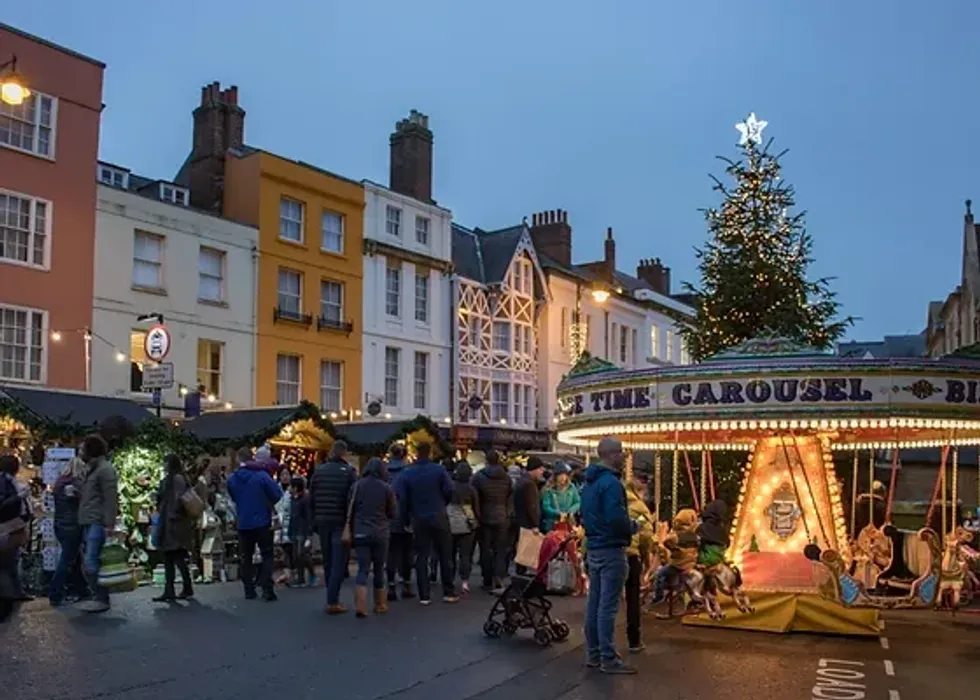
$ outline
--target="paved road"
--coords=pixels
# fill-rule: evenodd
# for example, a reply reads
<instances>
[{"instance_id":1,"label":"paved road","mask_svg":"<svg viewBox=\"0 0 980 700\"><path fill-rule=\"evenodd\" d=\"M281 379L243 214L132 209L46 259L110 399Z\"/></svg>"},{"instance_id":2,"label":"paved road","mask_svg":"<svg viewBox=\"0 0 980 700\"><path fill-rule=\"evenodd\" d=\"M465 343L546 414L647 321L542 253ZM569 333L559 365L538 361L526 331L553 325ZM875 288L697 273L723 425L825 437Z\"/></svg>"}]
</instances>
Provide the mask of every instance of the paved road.
<instances>
[{"instance_id":1,"label":"paved road","mask_svg":"<svg viewBox=\"0 0 980 700\"><path fill-rule=\"evenodd\" d=\"M0 628L0 680L4 697L20 700L118 700L304 698L347 700L556 700L641 699L784 700L788 698L842 700L870 698L931 700L940 690L954 698L972 696L980 663L980 616L890 615L882 640L849 640L811 636L778 636L696 628L647 619L645 653L633 658L641 670L635 677L606 677L582 667L581 600L562 600L557 606L574 629L568 642L542 650L526 638L487 641L480 630L490 599L478 593L454 606L435 604L425 609L413 601L396 603L386 618L325 618L321 613L323 589L284 592L277 604L242 600L239 587L230 584L200 588L198 603L172 607L151 605L149 588L117 598L112 613L92 618L69 610L50 610L42 601L26 605L12 622Z\"/></svg>"}]
</instances>

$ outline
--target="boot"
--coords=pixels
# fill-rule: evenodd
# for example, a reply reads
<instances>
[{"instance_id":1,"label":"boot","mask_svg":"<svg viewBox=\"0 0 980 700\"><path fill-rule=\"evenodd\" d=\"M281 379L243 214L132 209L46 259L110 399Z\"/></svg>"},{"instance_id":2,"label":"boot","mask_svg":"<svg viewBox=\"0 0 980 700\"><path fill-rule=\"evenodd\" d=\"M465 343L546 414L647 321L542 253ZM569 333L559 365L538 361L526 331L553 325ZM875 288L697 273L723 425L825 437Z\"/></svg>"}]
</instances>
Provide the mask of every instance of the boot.
<instances>
[{"instance_id":1,"label":"boot","mask_svg":"<svg viewBox=\"0 0 980 700\"><path fill-rule=\"evenodd\" d=\"M402 598L407 599L413 598L415 595L412 588L410 581L405 581L402 585Z\"/></svg>"},{"instance_id":2,"label":"boot","mask_svg":"<svg viewBox=\"0 0 980 700\"><path fill-rule=\"evenodd\" d=\"M387 598L387 590L384 588L379 588L374 590L374 610L375 614L384 614L388 611Z\"/></svg>"},{"instance_id":3,"label":"boot","mask_svg":"<svg viewBox=\"0 0 980 700\"><path fill-rule=\"evenodd\" d=\"M194 597L194 593L192 583L188 582L183 585L182 591L177 596L178 599L183 600L189 599Z\"/></svg>"},{"instance_id":4,"label":"boot","mask_svg":"<svg viewBox=\"0 0 980 700\"><path fill-rule=\"evenodd\" d=\"M359 586L355 586L355 611L356 617L361 618L367 617L367 587L358 585Z\"/></svg>"}]
</instances>

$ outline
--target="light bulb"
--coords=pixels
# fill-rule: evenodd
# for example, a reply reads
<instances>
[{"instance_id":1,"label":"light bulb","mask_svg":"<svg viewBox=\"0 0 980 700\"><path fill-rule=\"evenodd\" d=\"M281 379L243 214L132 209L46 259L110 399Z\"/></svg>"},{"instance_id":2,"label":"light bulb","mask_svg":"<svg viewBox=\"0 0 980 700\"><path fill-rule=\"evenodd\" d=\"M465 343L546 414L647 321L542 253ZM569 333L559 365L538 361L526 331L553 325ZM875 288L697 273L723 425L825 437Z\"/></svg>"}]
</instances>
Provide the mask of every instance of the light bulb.
<instances>
[{"instance_id":1,"label":"light bulb","mask_svg":"<svg viewBox=\"0 0 980 700\"><path fill-rule=\"evenodd\" d=\"M60 331L53 331L51 334L51 339L55 342L60 342L62 339L62 335Z\"/></svg>"}]
</instances>

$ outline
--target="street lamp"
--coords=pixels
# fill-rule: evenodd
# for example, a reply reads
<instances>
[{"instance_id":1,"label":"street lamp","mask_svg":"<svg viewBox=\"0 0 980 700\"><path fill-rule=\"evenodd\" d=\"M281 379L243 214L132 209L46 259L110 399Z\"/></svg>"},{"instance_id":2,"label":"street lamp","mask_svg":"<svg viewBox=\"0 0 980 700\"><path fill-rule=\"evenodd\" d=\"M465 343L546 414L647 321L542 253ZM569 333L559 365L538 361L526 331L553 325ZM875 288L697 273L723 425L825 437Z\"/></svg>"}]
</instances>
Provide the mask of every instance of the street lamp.
<instances>
[{"instance_id":1,"label":"street lamp","mask_svg":"<svg viewBox=\"0 0 980 700\"><path fill-rule=\"evenodd\" d=\"M17 63L17 58L14 54L11 59L4 63L0 64L0 98L3 102L13 106L19 106L32 94L26 86L25 82L18 73L16 69Z\"/></svg>"},{"instance_id":2,"label":"street lamp","mask_svg":"<svg viewBox=\"0 0 980 700\"><path fill-rule=\"evenodd\" d=\"M593 299L596 303L603 304L609 299L610 295L609 291L605 289L600 288L592 289L592 295Z\"/></svg>"}]
</instances>

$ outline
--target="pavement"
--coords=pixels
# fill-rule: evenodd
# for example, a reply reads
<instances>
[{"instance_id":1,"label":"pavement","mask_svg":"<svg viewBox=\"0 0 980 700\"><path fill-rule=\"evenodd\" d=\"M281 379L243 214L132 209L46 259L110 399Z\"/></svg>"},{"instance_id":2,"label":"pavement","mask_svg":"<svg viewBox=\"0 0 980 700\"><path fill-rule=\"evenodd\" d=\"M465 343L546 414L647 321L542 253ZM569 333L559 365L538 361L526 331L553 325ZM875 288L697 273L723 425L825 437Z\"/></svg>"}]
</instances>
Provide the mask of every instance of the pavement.
<instances>
[{"instance_id":1,"label":"pavement","mask_svg":"<svg viewBox=\"0 0 980 700\"><path fill-rule=\"evenodd\" d=\"M359 620L350 615L328 618L322 614L324 589L281 590L279 602L245 601L237 584L200 586L195 602L167 606L150 603L154 588L114 597L114 609L105 615L89 616L69 608L50 609L44 600L25 604L0 631L0 696L20 700L130 700L287 698L294 700L560 700L641 699L783 700L787 698L929 700L935 696L966 697L974 695L980 662L980 614L888 613L881 639L847 639L806 635L775 635L690 627L645 617L646 651L629 658L640 670L634 677L611 677L583 668L582 599L558 599L555 614L569 622L573 633L567 641L542 650L524 632L511 639L489 640L482 633L482 622L493 599L476 591L454 606L437 602L423 608L415 600L392 603L389 615Z\"/></svg>"}]
</instances>

